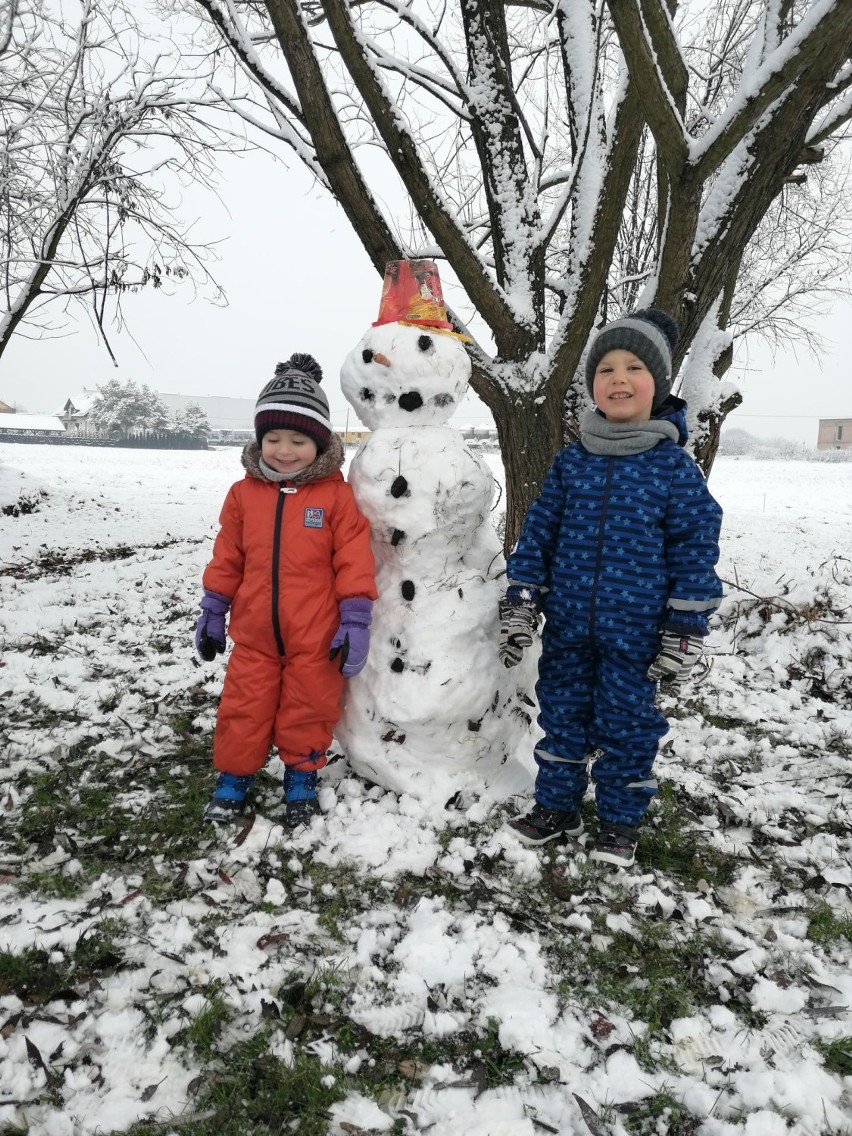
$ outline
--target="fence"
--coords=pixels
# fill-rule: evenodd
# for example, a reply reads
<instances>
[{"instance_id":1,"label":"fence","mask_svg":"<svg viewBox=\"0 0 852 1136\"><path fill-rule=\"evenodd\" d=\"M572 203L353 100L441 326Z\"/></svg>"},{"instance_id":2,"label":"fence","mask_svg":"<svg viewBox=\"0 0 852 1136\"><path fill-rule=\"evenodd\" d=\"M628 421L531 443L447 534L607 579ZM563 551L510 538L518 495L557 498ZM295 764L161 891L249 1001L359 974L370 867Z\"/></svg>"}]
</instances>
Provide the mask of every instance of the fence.
<instances>
[{"instance_id":1,"label":"fence","mask_svg":"<svg viewBox=\"0 0 852 1136\"><path fill-rule=\"evenodd\" d=\"M0 442L58 445L67 445L122 448L163 449L208 449L206 437L197 437L186 434L164 433L149 434L136 437L125 437L71 436L63 434L43 433L21 430L1 429L0 434Z\"/></svg>"}]
</instances>

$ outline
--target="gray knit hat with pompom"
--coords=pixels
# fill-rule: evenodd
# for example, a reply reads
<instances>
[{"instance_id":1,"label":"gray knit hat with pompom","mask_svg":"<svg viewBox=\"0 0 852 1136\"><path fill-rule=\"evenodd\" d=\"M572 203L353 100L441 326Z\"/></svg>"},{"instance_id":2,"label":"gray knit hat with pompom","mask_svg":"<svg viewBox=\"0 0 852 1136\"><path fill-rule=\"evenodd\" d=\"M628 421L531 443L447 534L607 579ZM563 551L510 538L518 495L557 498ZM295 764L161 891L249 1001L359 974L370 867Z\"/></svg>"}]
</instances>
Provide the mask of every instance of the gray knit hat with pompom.
<instances>
[{"instance_id":1,"label":"gray knit hat with pompom","mask_svg":"<svg viewBox=\"0 0 852 1136\"><path fill-rule=\"evenodd\" d=\"M640 358L654 378L655 390L653 409L657 409L670 394L672 386L672 352L678 340L679 332L677 325L671 316L659 309L649 308L638 310L603 327L592 343L586 359L586 383L591 396L596 369L603 356L611 350L620 349L628 351Z\"/></svg>"}]
</instances>

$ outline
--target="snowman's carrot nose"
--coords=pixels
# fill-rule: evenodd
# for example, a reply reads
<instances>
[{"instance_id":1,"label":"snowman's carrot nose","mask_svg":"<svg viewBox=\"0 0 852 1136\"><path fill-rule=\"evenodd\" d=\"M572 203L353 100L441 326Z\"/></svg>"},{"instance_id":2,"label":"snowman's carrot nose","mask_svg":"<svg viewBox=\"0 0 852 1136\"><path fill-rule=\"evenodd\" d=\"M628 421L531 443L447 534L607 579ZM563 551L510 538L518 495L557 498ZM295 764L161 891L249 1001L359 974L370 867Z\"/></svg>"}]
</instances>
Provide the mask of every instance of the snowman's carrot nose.
<instances>
[{"instance_id":1,"label":"snowman's carrot nose","mask_svg":"<svg viewBox=\"0 0 852 1136\"><path fill-rule=\"evenodd\" d=\"M391 362L384 354L380 353L375 353L372 358L372 361L386 367L391 367Z\"/></svg>"}]
</instances>

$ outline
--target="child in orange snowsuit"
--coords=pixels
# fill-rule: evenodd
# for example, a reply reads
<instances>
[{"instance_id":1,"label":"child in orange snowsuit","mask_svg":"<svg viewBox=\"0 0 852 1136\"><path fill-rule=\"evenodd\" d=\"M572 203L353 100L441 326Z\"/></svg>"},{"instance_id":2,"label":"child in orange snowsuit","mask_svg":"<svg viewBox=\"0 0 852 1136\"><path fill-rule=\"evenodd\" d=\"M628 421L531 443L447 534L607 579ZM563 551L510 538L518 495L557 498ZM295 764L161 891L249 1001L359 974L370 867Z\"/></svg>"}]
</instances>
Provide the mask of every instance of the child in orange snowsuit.
<instances>
[{"instance_id":1,"label":"child in orange snowsuit","mask_svg":"<svg viewBox=\"0 0 852 1136\"><path fill-rule=\"evenodd\" d=\"M308 822L320 811L316 796L317 771L327 763L326 753L339 712L344 679L360 672L367 658L372 602L377 596L369 527L340 471L344 460L343 446L331 429L328 402L319 385L323 371L310 355L296 354L279 366L257 400L255 419L256 443L248 444L241 458L247 475L231 487L224 504L212 558L203 575L204 594L196 634L196 648L206 662L225 650L225 622L230 610L229 635L235 644L228 663L213 742L214 767L221 772L204 818L220 823L240 814L254 776L265 763L273 742L285 767L286 823L291 827Z\"/></svg>"}]
</instances>

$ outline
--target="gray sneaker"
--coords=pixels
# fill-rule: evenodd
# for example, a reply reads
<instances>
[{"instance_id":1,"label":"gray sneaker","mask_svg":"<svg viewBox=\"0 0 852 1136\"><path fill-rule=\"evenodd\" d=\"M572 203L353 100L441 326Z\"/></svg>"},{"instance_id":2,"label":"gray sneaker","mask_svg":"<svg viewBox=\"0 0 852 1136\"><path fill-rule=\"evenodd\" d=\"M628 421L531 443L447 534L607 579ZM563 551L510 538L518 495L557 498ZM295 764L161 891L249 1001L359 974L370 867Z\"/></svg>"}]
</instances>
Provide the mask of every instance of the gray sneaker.
<instances>
[{"instance_id":1,"label":"gray sneaker","mask_svg":"<svg viewBox=\"0 0 852 1136\"><path fill-rule=\"evenodd\" d=\"M510 820L507 825L523 843L532 846L538 846L564 836L575 838L580 836L584 830L583 820L578 810L572 812L549 809L536 802L527 814Z\"/></svg>"},{"instance_id":2,"label":"gray sneaker","mask_svg":"<svg viewBox=\"0 0 852 1136\"><path fill-rule=\"evenodd\" d=\"M635 862L635 854L638 841L638 829L624 825L602 823L588 858L591 862L609 864L620 867L631 867Z\"/></svg>"}]
</instances>

